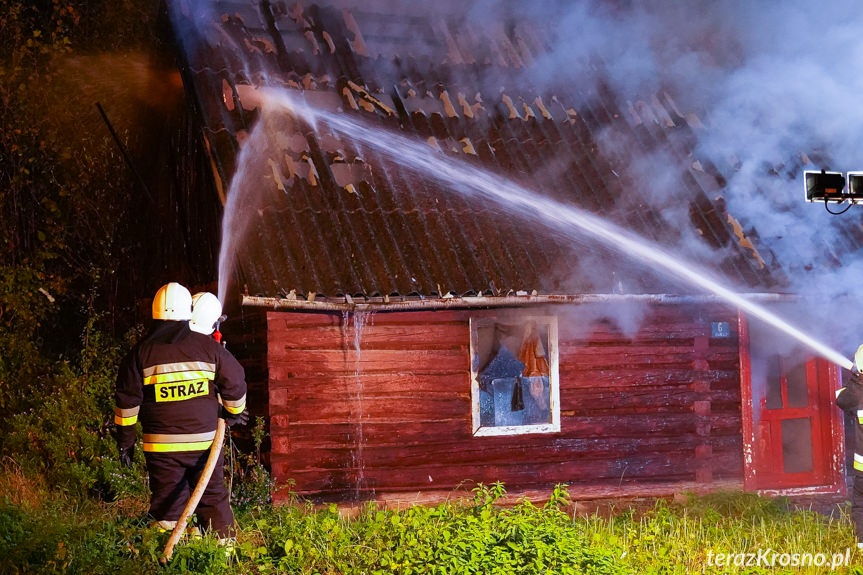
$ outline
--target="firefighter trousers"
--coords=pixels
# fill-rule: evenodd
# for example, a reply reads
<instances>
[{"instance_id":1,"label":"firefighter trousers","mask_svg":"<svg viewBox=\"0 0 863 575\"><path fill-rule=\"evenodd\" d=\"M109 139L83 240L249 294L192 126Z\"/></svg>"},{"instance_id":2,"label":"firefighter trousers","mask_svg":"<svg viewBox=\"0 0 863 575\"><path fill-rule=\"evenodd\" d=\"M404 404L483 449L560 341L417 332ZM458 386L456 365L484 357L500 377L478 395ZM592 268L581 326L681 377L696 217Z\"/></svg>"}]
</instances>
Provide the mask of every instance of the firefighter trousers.
<instances>
[{"instance_id":1,"label":"firefighter trousers","mask_svg":"<svg viewBox=\"0 0 863 575\"><path fill-rule=\"evenodd\" d=\"M855 471L853 477L852 502L852 520L854 524L857 539L858 543L863 541L863 474L859 471Z\"/></svg>"},{"instance_id":2,"label":"firefighter trousers","mask_svg":"<svg viewBox=\"0 0 863 575\"><path fill-rule=\"evenodd\" d=\"M194 452L157 453L147 452L145 456L148 471L151 496L149 513L156 520L177 521L188 502L202 472L210 451ZM230 505L230 495L224 483L224 452L221 451L215 468L195 512L200 528L215 530L221 538L233 536L233 515Z\"/></svg>"}]
</instances>

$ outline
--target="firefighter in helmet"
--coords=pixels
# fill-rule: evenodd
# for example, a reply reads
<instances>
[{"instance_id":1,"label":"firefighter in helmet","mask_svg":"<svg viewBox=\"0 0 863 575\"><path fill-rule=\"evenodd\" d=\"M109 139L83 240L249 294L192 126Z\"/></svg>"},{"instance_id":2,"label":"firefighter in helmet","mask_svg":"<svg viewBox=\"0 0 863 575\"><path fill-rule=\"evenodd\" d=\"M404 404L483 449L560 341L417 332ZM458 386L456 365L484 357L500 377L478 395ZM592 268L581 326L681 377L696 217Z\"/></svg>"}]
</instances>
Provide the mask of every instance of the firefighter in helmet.
<instances>
[{"instance_id":1,"label":"firefighter in helmet","mask_svg":"<svg viewBox=\"0 0 863 575\"><path fill-rule=\"evenodd\" d=\"M844 411L848 413L855 419L855 438L853 468L852 511L852 516L859 548L863 549L863 381L861 381L861 369L863 369L863 345L861 345L855 355L855 364L851 376L845 380L846 385L836 392L836 404Z\"/></svg>"},{"instance_id":2,"label":"firefighter in helmet","mask_svg":"<svg viewBox=\"0 0 863 575\"><path fill-rule=\"evenodd\" d=\"M216 341L221 343L221 334L218 330L218 324L226 317L222 315L222 306L218 299L214 294L207 292L198 292L192 296L192 316L189 322L189 326L192 331L206 335L211 335Z\"/></svg>"},{"instance_id":3,"label":"firefighter in helmet","mask_svg":"<svg viewBox=\"0 0 863 575\"><path fill-rule=\"evenodd\" d=\"M147 336L133 348L121 363L116 383L115 398L116 435L122 465L131 465L136 437L135 424L139 419L143 430L143 447L151 491L150 514L164 529L172 529L182 513L203 469L216 433L218 417L224 418L227 425L247 423L245 372L237 360L221 345L210 336L221 315L221 304L213 294L196 294L198 309L193 310L193 298L187 289L178 283L167 283L156 292L152 308L153 325ZM200 526L214 530L223 539L233 535L233 518L229 494L224 484L223 458L222 454L196 510Z\"/></svg>"}]
</instances>

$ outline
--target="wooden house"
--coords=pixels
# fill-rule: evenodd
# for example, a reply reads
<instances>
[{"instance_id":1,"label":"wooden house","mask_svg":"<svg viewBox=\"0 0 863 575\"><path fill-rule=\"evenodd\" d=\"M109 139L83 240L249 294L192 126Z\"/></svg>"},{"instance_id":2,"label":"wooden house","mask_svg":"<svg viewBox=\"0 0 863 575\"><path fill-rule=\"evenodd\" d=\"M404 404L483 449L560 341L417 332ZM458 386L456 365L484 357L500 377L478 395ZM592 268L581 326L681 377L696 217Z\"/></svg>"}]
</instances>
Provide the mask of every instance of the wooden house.
<instances>
[{"instance_id":1,"label":"wooden house","mask_svg":"<svg viewBox=\"0 0 863 575\"><path fill-rule=\"evenodd\" d=\"M266 87L372 129L422 142L444 171L460 166L498 175L562 206L574 206L667 249L695 242L709 256L700 263L765 307L784 301L786 280L771 254L723 207L724 167L691 156L702 127L697 117L680 111L671 94L646 95L644 100L622 101L600 81L573 93L536 92L520 84L518 72L546 49L541 29L524 22L504 22L479 31L465 19L428 17L418 3L402 3L381 14L372 4L221 0L206 14L180 0L170 3L190 106L203 124L202 139L228 220L221 242L233 241L222 278L233 320L226 328L229 347L246 363L252 406L269 422L269 462L275 479L302 496L324 501L380 500L428 501L448 497L461 486L502 481L511 493L541 494L564 482L576 499L732 488L791 493L843 493L845 477L841 414L831 403L840 368L791 346L777 346L777 335L714 294L679 281L618 247L544 223L543 210L502 205L456 188L444 175L417 168L391 146L381 148L283 109L270 113ZM675 220L633 169L636 157L673 158L664 169L677 184ZM497 83L470 85L478 70ZM584 64L601 79L603 64Z\"/></svg>"}]
</instances>

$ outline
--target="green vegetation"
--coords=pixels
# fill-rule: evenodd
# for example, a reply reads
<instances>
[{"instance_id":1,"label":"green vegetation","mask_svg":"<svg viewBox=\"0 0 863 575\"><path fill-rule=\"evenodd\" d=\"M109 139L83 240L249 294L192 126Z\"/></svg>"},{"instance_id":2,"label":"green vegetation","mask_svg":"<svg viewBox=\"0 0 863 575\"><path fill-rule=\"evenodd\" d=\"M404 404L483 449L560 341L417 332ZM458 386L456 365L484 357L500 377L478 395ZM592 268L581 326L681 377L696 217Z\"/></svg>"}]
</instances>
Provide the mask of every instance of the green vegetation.
<instances>
[{"instance_id":1,"label":"green vegetation","mask_svg":"<svg viewBox=\"0 0 863 575\"><path fill-rule=\"evenodd\" d=\"M145 499L135 496L111 503L53 492L23 477L15 467L7 464L0 479L10 488L0 503L0 573L295 573L320 574L531 573L650 574L657 573L829 573L831 561L843 561L834 573L861 573L861 555L856 552L848 512L839 508L833 517L787 508L787 502L741 493L726 493L690 498L685 505L657 500L653 506L639 513L629 509L610 515L573 516L567 493L561 486L542 507L523 499L512 507L498 507L495 500L504 492L502 485L477 486L469 498L432 507L416 506L394 511L369 504L348 514L333 506L318 508L297 501L281 507L262 505L244 507L236 515L240 529L233 552L228 553L211 538L193 539L178 547L168 569L159 568L158 557L170 534L149 526L143 518ZM719 553L764 554L775 551L773 566L716 566ZM796 554L824 554L825 566L781 567L782 556ZM853 567L844 565L846 551Z\"/></svg>"},{"instance_id":2,"label":"green vegetation","mask_svg":"<svg viewBox=\"0 0 863 575\"><path fill-rule=\"evenodd\" d=\"M78 64L95 49L109 51L136 46L148 32L145 13L153 1L135 0L85 2L0 0L0 225L0 386L0 450L17 452L26 446L49 458L42 463L49 469L58 457L81 461L102 456L103 448L95 443L103 436L107 415L103 388L108 385L117 352L132 338L134 295L130 291L123 301L113 295L127 281L121 272L127 269L131 244L125 235L135 187L96 109L94 95L117 96L103 85L94 92L91 78L99 68ZM64 447L52 428L72 428L80 437ZM30 437L7 435L11 427L23 432L27 424L33 428Z\"/></svg>"}]
</instances>

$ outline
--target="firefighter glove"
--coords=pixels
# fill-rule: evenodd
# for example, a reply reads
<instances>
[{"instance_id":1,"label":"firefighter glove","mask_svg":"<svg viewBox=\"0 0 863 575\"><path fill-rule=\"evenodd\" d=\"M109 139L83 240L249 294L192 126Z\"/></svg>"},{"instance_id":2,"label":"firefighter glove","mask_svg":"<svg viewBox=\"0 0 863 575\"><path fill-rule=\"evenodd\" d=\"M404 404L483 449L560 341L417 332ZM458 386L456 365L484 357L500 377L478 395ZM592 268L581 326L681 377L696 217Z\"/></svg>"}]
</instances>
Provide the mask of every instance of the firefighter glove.
<instances>
[{"instance_id":1,"label":"firefighter glove","mask_svg":"<svg viewBox=\"0 0 863 575\"><path fill-rule=\"evenodd\" d=\"M221 407L219 417L225 420L226 426L240 425L244 425L248 423L249 417L248 409L244 409L241 413L235 414L230 413L223 407Z\"/></svg>"},{"instance_id":2,"label":"firefighter glove","mask_svg":"<svg viewBox=\"0 0 863 575\"><path fill-rule=\"evenodd\" d=\"M119 448L119 463L124 467L128 468L132 466L134 451L134 445L124 448Z\"/></svg>"}]
</instances>

